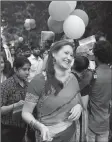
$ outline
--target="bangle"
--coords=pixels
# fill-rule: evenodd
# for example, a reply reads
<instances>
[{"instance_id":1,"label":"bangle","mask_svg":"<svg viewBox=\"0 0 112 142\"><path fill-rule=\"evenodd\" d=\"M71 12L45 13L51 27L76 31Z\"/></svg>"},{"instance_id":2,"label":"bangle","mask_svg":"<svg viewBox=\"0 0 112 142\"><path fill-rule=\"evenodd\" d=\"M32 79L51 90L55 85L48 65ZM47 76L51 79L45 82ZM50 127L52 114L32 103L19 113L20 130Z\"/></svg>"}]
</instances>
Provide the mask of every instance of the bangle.
<instances>
[{"instance_id":1,"label":"bangle","mask_svg":"<svg viewBox=\"0 0 112 142\"><path fill-rule=\"evenodd\" d=\"M31 121L29 125L34 131L35 129L35 127L34 126L36 121Z\"/></svg>"}]
</instances>

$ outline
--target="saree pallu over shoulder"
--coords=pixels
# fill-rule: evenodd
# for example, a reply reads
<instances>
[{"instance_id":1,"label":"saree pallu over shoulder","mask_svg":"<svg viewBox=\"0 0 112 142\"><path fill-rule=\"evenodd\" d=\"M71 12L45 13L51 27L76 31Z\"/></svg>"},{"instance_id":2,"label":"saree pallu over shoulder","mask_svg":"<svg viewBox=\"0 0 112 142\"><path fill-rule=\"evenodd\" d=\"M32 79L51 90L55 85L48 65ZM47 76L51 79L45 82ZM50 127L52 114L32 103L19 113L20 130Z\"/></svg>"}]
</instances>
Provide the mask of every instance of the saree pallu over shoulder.
<instances>
[{"instance_id":1,"label":"saree pallu over shoulder","mask_svg":"<svg viewBox=\"0 0 112 142\"><path fill-rule=\"evenodd\" d=\"M76 104L80 103L80 101L78 97L79 91L79 87L77 81L74 77L73 75L70 80L66 86L55 96L53 93L55 91L51 91L51 95L50 93L47 97L47 95L43 95L43 98L40 98L40 102L42 103L41 107L39 107L39 101L37 106L38 112L42 113L41 114L41 122L45 124L47 126L54 125L60 122L64 121L68 118L69 112Z\"/></svg>"}]
</instances>

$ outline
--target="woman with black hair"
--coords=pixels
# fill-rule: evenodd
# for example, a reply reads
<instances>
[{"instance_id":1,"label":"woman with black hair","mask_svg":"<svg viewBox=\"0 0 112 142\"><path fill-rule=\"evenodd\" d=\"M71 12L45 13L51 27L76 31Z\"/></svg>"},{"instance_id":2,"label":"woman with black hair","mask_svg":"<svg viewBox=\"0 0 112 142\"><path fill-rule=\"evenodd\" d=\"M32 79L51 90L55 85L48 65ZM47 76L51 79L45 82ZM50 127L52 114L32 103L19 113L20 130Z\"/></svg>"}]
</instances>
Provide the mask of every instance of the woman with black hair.
<instances>
[{"instance_id":1,"label":"woman with black hair","mask_svg":"<svg viewBox=\"0 0 112 142\"><path fill-rule=\"evenodd\" d=\"M2 50L0 58L1 62L1 83L2 83L8 78L12 75L12 70L10 62L6 59L4 54Z\"/></svg>"},{"instance_id":2,"label":"woman with black hair","mask_svg":"<svg viewBox=\"0 0 112 142\"><path fill-rule=\"evenodd\" d=\"M24 103L25 96L27 87L27 77L28 77L31 64L27 58L23 56L22 56L15 58L14 65L14 74L13 76L9 78L1 84L1 122L2 126L1 129L2 130L1 137L1 141L4 142L22 142L23 137L25 133L25 128L26 130L25 124L22 119L21 117L21 113L18 114L20 115L15 115L19 113L14 113L17 112L19 111L17 110L21 110Z\"/></svg>"},{"instance_id":3,"label":"woman with black hair","mask_svg":"<svg viewBox=\"0 0 112 142\"><path fill-rule=\"evenodd\" d=\"M49 141L54 142L74 142L79 141L79 124L78 120L81 114L82 108L80 100L79 86L76 77L70 72L71 66L71 64L73 60L73 44L67 41L63 40L55 43L54 43L49 52L47 64L46 69L46 71L39 74L30 82L27 92L25 102L22 113L22 116L26 123L27 123L35 130L36 134L36 142L40 142L44 141L49 142ZM33 117L32 113L35 107L36 107L38 113L36 118Z\"/></svg>"}]
</instances>

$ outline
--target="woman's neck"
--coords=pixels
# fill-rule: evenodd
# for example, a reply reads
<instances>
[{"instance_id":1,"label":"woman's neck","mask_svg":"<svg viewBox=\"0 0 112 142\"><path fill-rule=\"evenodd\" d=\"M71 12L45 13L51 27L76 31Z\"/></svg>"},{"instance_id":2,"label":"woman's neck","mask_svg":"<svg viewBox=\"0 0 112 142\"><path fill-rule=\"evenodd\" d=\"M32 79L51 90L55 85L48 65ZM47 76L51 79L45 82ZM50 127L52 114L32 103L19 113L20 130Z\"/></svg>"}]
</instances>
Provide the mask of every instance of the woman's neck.
<instances>
[{"instance_id":1,"label":"woman's neck","mask_svg":"<svg viewBox=\"0 0 112 142\"><path fill-rule=\"evenodd\" d=\"M70 71L69 73L69 70L63 70L58 68L54 66L55 72L55 77L59 80L63 82L64 82L69 75Z\"/></svg>"}]
</instances>

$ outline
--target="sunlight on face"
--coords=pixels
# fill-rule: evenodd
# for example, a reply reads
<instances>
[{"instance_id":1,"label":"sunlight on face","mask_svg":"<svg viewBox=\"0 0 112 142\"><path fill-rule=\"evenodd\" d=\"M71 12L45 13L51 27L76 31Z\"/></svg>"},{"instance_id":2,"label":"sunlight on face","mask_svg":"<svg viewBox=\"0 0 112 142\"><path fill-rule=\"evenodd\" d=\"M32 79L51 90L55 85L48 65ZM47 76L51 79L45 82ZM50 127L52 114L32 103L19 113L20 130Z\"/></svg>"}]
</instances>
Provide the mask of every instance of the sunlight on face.
<instances>
[{"instance_id":1,"label":"sunlight on face","mask_svg":"<svg viewBox=\"0 0 112 142\"><path fill-rule=\"evenodd\" d=\"M62 69L66 70L70 68L71 68L71 64L73 60L73 50L71 46L69 45L64 45L58 52L54 53L53 54L54 59L55 57L56 63L55 64Z\"/></svg>"}]
</instances>

